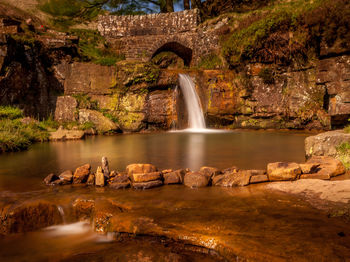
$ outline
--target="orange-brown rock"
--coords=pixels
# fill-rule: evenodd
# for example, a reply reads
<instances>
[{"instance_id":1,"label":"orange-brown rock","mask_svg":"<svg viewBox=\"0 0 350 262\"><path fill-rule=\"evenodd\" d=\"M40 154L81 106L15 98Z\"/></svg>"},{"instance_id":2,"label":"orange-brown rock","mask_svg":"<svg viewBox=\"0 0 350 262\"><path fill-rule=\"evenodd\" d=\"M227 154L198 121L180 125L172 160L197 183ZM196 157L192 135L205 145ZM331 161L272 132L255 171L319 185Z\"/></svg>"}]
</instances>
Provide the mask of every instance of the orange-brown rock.
<instances>
[{"instance_id":1,"label":"orange-brown rock","mask_svg":"<svg viewBox=\"0 0 350 262\"><path fill-rule=\"evenodd\" d=\"M57 180L60 178L56 176L56 175L52 173L50 174L44 178L44 183L47 185L49 185L56 180Z\"/></svg>"},{"instance_id":2,"label":"orange-brown rock","mask_svg":"<svg viewBox=\"0 0 350 262\"><path fill-rule=\"evenodd\" d=\"M181 169L175 171L163 174L164 182L164 184L179 184L183 183L185 174L186 174L185 170Z\"/></svg>"},{"instance_id":3,"label":"orange-brown rock","mask_svg":"<svg viewBox=\"0 0 350 262\"><path fill-rule=\"evenodd\" d=\"M237 172L226 172L225 174L214 177L212 182L213 186L233 187L236 186L245 186L249 184L250 180L251 174L250 170L241 170Z\"/></svg>"},{"instance_id":4,"label":"orange-brown rock","mask_svg":"<svg viewBox=\"0 0 350 262\"><path fill-rule=\"evenodd\" d=\"M299 164L299 165L301 169L303 174L307 174L314 173L316 172L318 167L319 167L319 164L311 163L301 163L303 164Z\"/></svg>"},{"instance_id":5,"label":"orange-brown rock","mask_svg":"<svg viewBox=\"0 0 350 262\"><path fill-rule=\"evenodd\" d=\"M268 177L270 181L281 181L294 180L298 178L298 177L301 173L302 172L300 167L299 164L295 163L277 162L273 163L269 163L267 166L267 171Z\"/></svg>"},{"instance_id":6,"label":"orange-brown rock","mask_svg":"<svg viewBox=\"0 0 350 262\"><path fill-rule=\"evenodd\" d=\"M267 175L266 174L264 175L259 175L251 176L250 181L249 183L252 184L259 183L268 182L269 180Z\"/></svg>"},{"instance_id":7,"label":"orange-brown rock","mask_svg":"<svg viewBox=\"0 0 350 262\"><path fill-rule=\"evenodd\" d=\"M131 176L132 181L137 183L142 182L147 182L156 180L160 180L161 178L161 172L151 172L149 173L133 173Z\"/></svg>"},{"instance_id":8,"label":"orange-brown rock","mask_svg":"<svg viewBox=\"0 0 350 262\"><path fill-rule=\"evenodd\" d=\"M56 205L44 200L32 200L17 204L12 204L0 207L0 235L6 235L12 233L20 233L37 230L48 226L61 223L62 219Z\"/></svg>"},{"instance_id":9,"label":"orange-brown rock","mask_svg":"<svg viewBox=\"0 0 350 262\"><path fill-rule=\"evenodd\" d=\"M102 187L105 186L105 177L101 166L99 166L98 165L97 170L95 174L95 185L98 186Z\"/></svg>"},{"instance_id":10,"label":"orange-brown rock","mask_svg":"<svg viewBox=\"0 0 350 262\"><path fill-rule=\"evenodd\" d=\"M65 171L59 175L59 178L62 182L62 184L71 184L73 179L73 172L71 170L67 170Z\"/></svg>"},{"instance_id":11,"label":"orange-brown rock","mask_svg":"<svg viewBox=\"0 0 350 262\"><path fill-rule=\"evenodd\" d=\"M163 182L160 180L156 180L147 182L132 183L133 188L136 189L148 189L156 187L163 185Z\"/></svg>"},{"instance_id":12,"label":"orange-brown rock","mask_svg":"<svg viewBox=\"0 0 350 262\"><path fill-rule=\"evenodd\" d=\"M190 172L186 174L184 178L184 185L189 186L187 187L195 188L204 187L208 186L208 185L210 181L210 177L199 172Z\"/></svg>"},{"instance_id":13,"label":"orange-brown rock","mask_svg":"<svg viewBox=\"0 0 350 262\"><path fill-rule=\"evenodd\" d=\"M86 164L82 166L77 168L75 171L73 178L73 182L74 184L85 183L87 180L90 173L91 167L91 165L90 164Z\"/></svg>"},{"instance_id":14,"label":"orange-brown rock","mask_svg":"<svg viewBox=\"0 0 350 262\"><path fill-rule=\"evenodd\" d=\"M308 160L307 163L310 164L318 165L314 173L305 175L302 175L301 178L308 178L325 179L329 179L332 177L340 175L345 173L346 170L343 164L338 160L334 158L326 156L314 156Z\"/></svg>"},{"instance_id":15,"label":"orange-brown rock","mask_svg":"<svg viewBox=\"0 0 350 262\"><path fill-rule=\"evenodd\" d=\"M137 173L145 173L156 172L157 170L156 166L155 166L151 164L131 164L126 167L126 170L129 176L131 177L132 174Z\"/></svg>"},{"instance_id":16,"label":"orange-brown rock","mask_svg":"<svg viewBox=\"0 0 350 262\"><path fill-rule=\"evenodd\" d=\"M220 174L221 174L221 170L217 169L219 168L212 167L204 166L200 168L199 172L200 172L206 175L211 178L216 176Z\"/></svg>"},{"instance_id":17,"label":"orange-brown rock","mask_svg":"<svg viewBox=\"0 0 350 262\"><path fill-rule=\"evenodd\" d=\"M91 173L92 174L89 174L87 181L87 185L94 185L95 183L95 174Z\"/></svg>"}]
</instances>

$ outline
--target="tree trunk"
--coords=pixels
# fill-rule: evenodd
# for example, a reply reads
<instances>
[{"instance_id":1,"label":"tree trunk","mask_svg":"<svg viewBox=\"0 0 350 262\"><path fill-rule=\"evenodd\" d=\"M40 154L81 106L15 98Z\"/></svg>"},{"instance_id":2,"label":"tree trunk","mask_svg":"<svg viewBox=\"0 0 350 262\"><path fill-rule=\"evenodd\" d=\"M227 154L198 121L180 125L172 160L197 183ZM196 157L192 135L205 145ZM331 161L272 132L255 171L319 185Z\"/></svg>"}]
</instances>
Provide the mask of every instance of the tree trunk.
<instances>
[{"instance_id":1,"label":"tree trunk","mask_svg":"<svg viewBox=\"0 0 350 262\"><path fill-rule=\"evenodd\" d=\"M167 12L174 12L173 1L174 0L166 0L166 8Z\"/></svg>"},{"instance_id":2,"label":"tree trunk","mask_svg":"<svg viewBox=\"0 0 350 262\"><path fill-rule=\"evenodd\" d=\"M190 9L190 0L185 0L183 1L184 5L184 9L186 10Z\"/></svg>"}]
</instances>

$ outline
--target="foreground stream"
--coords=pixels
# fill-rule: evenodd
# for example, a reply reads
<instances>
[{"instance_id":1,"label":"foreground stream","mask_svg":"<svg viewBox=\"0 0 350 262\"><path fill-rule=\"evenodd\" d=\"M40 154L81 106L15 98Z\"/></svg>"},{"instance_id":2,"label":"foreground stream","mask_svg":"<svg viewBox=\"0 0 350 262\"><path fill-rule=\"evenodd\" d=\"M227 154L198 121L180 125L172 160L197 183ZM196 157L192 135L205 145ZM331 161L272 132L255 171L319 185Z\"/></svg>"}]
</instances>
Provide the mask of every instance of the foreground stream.
<instances>
[{"instance_id":1,"label":"foreground stream","mask_svg":"<svg viewBox=\"0 0 350 262\"><path fill-rule=\"evenodd\" d=\"M72 185L57 187L47 187L42 184L43 177L52 171L58 173L66 169L72 169L84 163L90 163L95 170L103 155L108 157L112 169L123 170L128 163L145 162L157 165L159 169L188 167L195 170L204 165L226 168L235 165L241 168L256 168L265 169L268 162L283 161L304 162L304 142L305 134L285 132L230 132L217 134L163 133L128 135L90 138L84 141L36 144L27 152L0 155L0 214L1 222L0 233L7 236L0 237L0 261L247 261L346 261L350 256L350 224L344 220L330 216L327 212L316 209L301 198L270 190L263 184L234 188L212 187L193 189L180 185L170 185L142 191L89 187L85 185Z\"/></svg>"}]
</instances>

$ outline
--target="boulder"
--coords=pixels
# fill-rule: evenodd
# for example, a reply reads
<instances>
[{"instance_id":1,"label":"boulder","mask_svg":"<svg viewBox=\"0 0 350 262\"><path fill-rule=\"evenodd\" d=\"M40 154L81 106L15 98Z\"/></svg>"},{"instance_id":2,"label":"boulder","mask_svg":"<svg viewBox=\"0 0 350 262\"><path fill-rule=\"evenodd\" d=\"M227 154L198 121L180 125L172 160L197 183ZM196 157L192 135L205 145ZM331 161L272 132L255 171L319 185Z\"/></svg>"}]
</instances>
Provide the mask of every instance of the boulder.
<instances>
[{"instance_id":1,"label":"boulder","mask_svg":"<svg viewBox=\"0 0 350 262\"><path fill-rule=\"evenodd\" d=\"M50 131L50 135L49 139L52 141L56 141L73 140L78 140L84 138L85 133L81 130L70 130L64 129L61 125L57 131L51 132Z\"/></svg>"},{"instance_id":2,"label":"boulder","mask_svg":"<svg viewBox=\"0 0 350 262\"><path fill-rule=\"evenodd\" d=\"M65 122L76 121L77 117L76 110L78 106L78 102L77 101L74 97L68 96L60 96L58 97L57 97L55 110L54 117L55 120L61 122Z\"/></svg>"},{"instance_id":3,"label":"boulder","mask_svg":"<svg viewBox=\"0 0 350 262\"><path fill-rule=\"evenodd\" d=\"M94 110L84 109L80 109L79 112L79 123L84 124L82 123L91 122L95 125L98 132L104 133L112 131L116 131L120 130L117 124L108 118L106 117L100 112Z\"/></svg>"},{"instance_id":4,"label":"boulder","mask_svg":"<svg viewBox=\"0 0 350 262\"><path fill-rule=\"evenodd\" d=\"M89 174L88 178L86 183L88 184L86 185L94 185L95 183L95 174L91 173L92 174Z\"/></svg>"},{"instance_id":5,"label":"boulder","mask_svg":"<svg viewBox=\"0 0 350 262\"><path fill-rule=\"evenodd\" d=\"M138 183L134 183L132 184L134 189L148 189L156 187L163 185L163 182L160 180L154 180L156 181L142 182Z\"/></svg>"},{"instance_id":6,"label":"boulder","mask_svg":"<svg viewBox=\"0 0 350 262\"><path fill-rule=\"evenodd\" d=\"M163 173L164 183L165 184L179 184L183 183L185 174L186 174L185 170L181 169L175 171L167 173Z\"/></svg>"},{"instance_id":7,"label":"boulder","mask_svg":"<svg viewBox=\"0 0 350 262\"><path fill-rule=\"evenodd\" d=\"M350 133L346 133L340 129L335 131L331 131L308 137L305 140L305 147L306 157L309 158L313 156L324 156L337 157L337 151L336 147L346 142L350 143Z\"/></svg>"},{"instance_id":8,"label":"boulder","mask_svg":"<svg viewBox=\"0 0 350 262\"><path fill-rule=\"evenodd\" d=\"M195 188L204 187L208 186L208 185L210 181L210 177L199 172L188 172L184 177L184 185L189 186L187 187Z\"/></svg>"},{"instance_id":9,"label":"boulder","mask_svg":"<svg viewBox=\"0 0 350 262\"><path fill-rule=\"evenodd\" d=\"M52 173L50 174L44 178L44 183L47 185L51 185L53 181L54 182L55 180L59 180L59 176L58 178L55 174Z\"/></svg>"},{"instance_id":10,"label":"boulder","mask_svg":"<svg viewBox=\"0 0 350 262\"><path fill-rule=\"evenodd\" d=\"M307 174L314 173L316 172L319 166L319 164L315 163L302 163L304 164L299 164L303 174Z\"/></svg>"},{"instance_id":11,"label":"boulder","mask_svg":"<svg viewBox=\"0 0 350 262\"><path fill-rule=\"evenodd\" d=\"M126 171L130 178L132 174L137 173L145 173L156 172L157 170L156 166L155 166L151 164L131 164L126 167Z\"/></svg>"},{"instance_id":12,"label":"boulder","mask_svg":"<svg viewBox=\"0 0 350 262\"><path fill-rule=\"evenodd\" d=\"M59 178L62 182L62 184L71 184L73 179L73 172L71 170L67 170L65 171L59 175Z\"/></svg>"},{"instance_id":13,"label":"boulder","mask_svg":"<svg viewBox=\"0 0 350 262\"><path fill-rule=\"evenodd\" d=\"M118 174L116 171L112 170L109 175L109 179L111 179L117 176Z\"/></svg>"},{"instance_id":14,"label":"boulder","mask_svg":"<svg viewBox=\"0 0 350 262\"><path fill-rule=\"evenodd\" d=\"M222 175L219 175L213 178L213 180L212 184L215 186L229 187L240 186L244 186L249 185L251 174L250 170L240 170L242 171L234 172L227 172Z\"/></svg>"},{"instance_id":15,"label":"boulder","mask_svg":"<svg viewBox=\"0 0 350 262\"><path fill-rule=\"evenodd\" d=\"M90 164L86 164L82 166L77 168L74 173L73 178L73 182L74 184L85 183L87 180L89 176L91 168L91 166Z\"/></svg>"},{"instance_id":16,"label":"boulder","mask_svg":"<svg viewBox=\"0 0 350 262\"><path fill-rule=\"evenodd\" d=\"M115 176L110 183L109 186L114 189L122 189L126 188L130 186L130 182L129 178L127 174L121 174L116 176Z\"/></svg>"},{"instance_id":17,"label":"boulder","mask_svg":"<svg viewBox=\"0 0 350 262\"><path fill-rule=\"evenodd\" d=\"M152 172L150 173L133 173L131 176L133 182L147 182L156 180L160 180L161 178L161 172Z\"/></svg>"},{"instance_id":18,"label":"boulder","mask_svg":"<svg viewBox=\"0 0 350 262\"><path fill-rule=\"evenodd\" d=\"M102 170L102 167L98 166L97 169L96 173L95 174L95 185L98 186L102 187L105 186L105 178L104 174Z\"/></svg>"},{"instance_id":19,"label":"boulder","mask_svg":"<svg viewBox=\"0 0 350 262\"><path fill-rule=\"evenodd\" d=\"M257 183L268 182L269 180L265 170L247 170L248 173L249 171L251 175L249 183L252 184Z\"/></svg>"},{"instance_id":20,"label":"boulder","mask_svg":"<svg viewBox=\"0 0 350 262\"><path fill-rule=\"evenodd\" d=\"M329 179L332 177L340 175L345 173L347 171L346 170L343 164L338 160L334 158L326 156L312 156L307 162L307 164L312 164L317 165L317 167L312 174L302 174L300 178L304 179L308 178L308 179L312 178L317 179Z\"/></svg>"},{"instance_id":21,"label":"boulder","mask_svg":"<svg viewBox=\"0 0 350 262\"><path fill-rule=\"evenodd\" d=\"M211 167L204 166L200 168L199 172L200 172L206 175L211 178L216 176L220 174L221 174L221 170L217 169L219 168Z\"/></svg>"},{"instance_id":22,"label":"boulder","mask_svg":"<svg viewBox=\"0 0 350 262\"><path fill-rule=\"evenodd\" d=\"M280 162L277 162L273 163L269 163L267 166L267 171L268 177L270 181L283 181L294 180L298 178L298 177L301 173L302 172L300 167L299 164L295 163Z\"/></svg>"},{"instance_id":23,"label":"boulder","mask_svg":"<svg viewBox=\"0 0 350 262\"><path fill-rule=\"evenodd\" d=\"M259 183L268 182L269 180L267 175L266 174L264 175L259 175L251 176L250 181L249 183L252 184Z\"/></svg>"}]
</instances>

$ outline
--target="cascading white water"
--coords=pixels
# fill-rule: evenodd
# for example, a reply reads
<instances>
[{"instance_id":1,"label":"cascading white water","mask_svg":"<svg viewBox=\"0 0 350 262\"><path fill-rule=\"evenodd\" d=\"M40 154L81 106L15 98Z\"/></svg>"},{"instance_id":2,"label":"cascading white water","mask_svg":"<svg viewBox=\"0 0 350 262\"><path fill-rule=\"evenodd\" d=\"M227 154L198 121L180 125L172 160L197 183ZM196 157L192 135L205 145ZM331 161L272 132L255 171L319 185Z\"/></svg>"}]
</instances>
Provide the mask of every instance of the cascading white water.
<instances>
[{"instance_id":1,"label":"cascading white water","mask_svg":"<svg viewBox=\"0 0 350 262\"><path fill-rule=\"evenodd\" d=\"M179 84L182 92L184 96L185 101L188 112L189 122L189 129L193 130L197 130L200 131L206 129L205 121L203 112L201 107L199 98L195 88L195 85L190 76L186 74L179 74Z\"/></svg>"}]
</instances>

